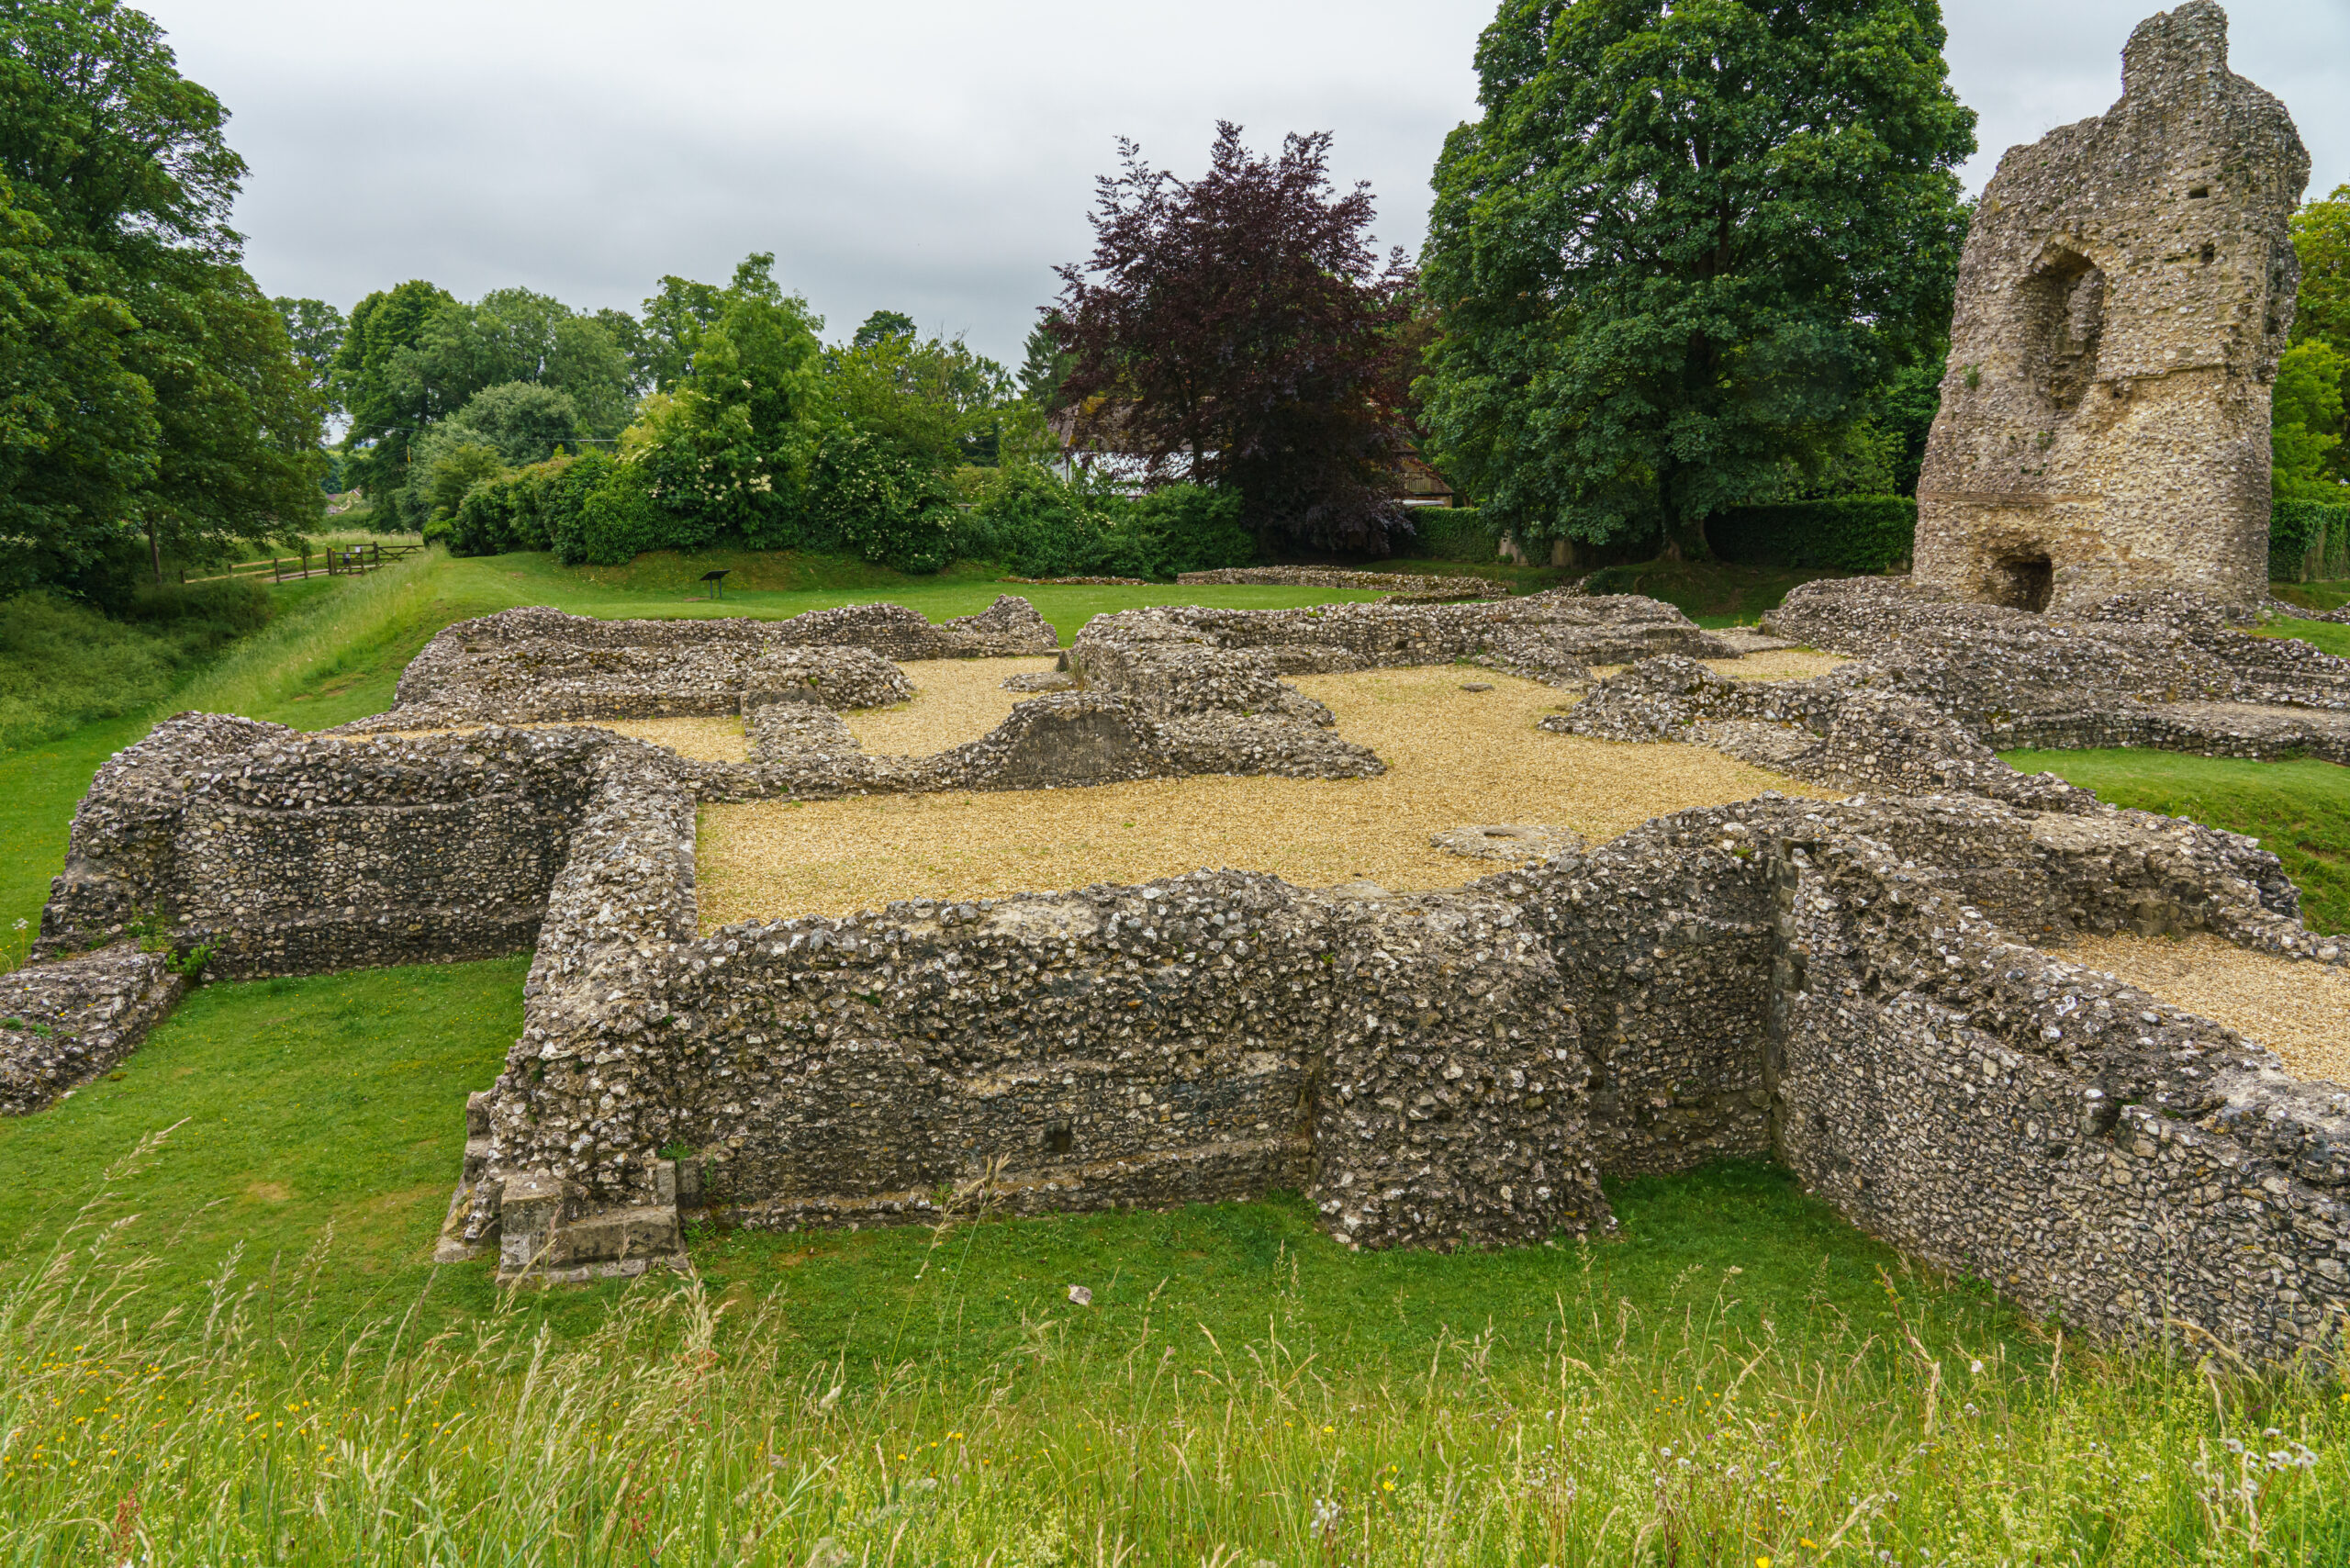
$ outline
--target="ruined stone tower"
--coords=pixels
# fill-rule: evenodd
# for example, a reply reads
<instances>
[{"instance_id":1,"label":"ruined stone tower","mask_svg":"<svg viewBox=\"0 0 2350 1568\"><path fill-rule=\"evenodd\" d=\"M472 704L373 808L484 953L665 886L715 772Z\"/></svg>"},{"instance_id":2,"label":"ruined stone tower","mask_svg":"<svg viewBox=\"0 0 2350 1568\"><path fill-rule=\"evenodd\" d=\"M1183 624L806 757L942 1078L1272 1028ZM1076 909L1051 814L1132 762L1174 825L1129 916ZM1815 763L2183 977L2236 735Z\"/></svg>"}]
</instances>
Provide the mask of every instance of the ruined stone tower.
<instances>
[{"instance_id":1,"label":"ruined stone tower","mask_svg":"<svg viewBox=\"0 0 2350 1568\"><path fill-rule=\"evenodd\" d=\"M1949 363L1921 475L1914 577L1920 586L1955 598L2029 608L2077 608L2118 593L2177 587L2249 607L2266 597L2271 384L2291 319L2299 274L2287 227L2309 177L2310 159L2282 103L2227 68L2225 12L2208 0L2195 0L2140 23L2123 50L2123 95L2109 112L2009 151L1982 196L1963 253Z\"/></svg>"}]
</instances>

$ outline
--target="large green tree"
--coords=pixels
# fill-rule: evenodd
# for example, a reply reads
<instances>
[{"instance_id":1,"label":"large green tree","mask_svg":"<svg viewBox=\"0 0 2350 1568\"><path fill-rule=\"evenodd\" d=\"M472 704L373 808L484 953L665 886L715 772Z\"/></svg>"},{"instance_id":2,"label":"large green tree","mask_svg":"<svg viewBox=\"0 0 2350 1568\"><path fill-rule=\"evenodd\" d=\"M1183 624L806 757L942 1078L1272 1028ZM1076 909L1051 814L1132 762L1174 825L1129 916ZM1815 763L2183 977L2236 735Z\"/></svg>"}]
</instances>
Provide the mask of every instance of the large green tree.
<instances>
[{"instance_id":1,"label":"large green tree","mask_svg":"<svg viewBox=\"0 0 2350 1568\"><path fill-rule=\"evenodd\" d=\"M827 391L834 409L869 437L900 454L944 473L964 463L992 464L997 458L1008 404L1016 397L1011 377L999 364L971 350L961 339L919 338L909 325L905 331L859 332L850 345L827 355Z\"/></svg>"},{"instance_id":2,"label":"large green tree","mask_svg":"<svg viewBox=\"0 0 2350 1568\"><path fill-rule=\"evenodd\" d=\"M277 297L271 300L285 327L293 353L303 367L310 386L332 405L331 370L348 328L344 317L333 305L315 298Z\"/></svg>"},{"instance_id":3,"label":"large green tree","mask_svg":"<svg viewBox=\"0 0 2350 1568\"><path fill-rule=\"evenodd\" d=\"M1973 118L1947 85L1940 7L1928 0L1506 0L1477 49L1482 118L1453 131L1439 159L1422 277L1445 327L1420 389L1433 449L1449 472L1524 537L1625 541L1661 528L1670 552L1704 554L1703 519L1775 482L1788 462L1831 449L1919 342L1944 330L1963 220L1954 166L1974 149Z\"/></svg>"},{"instance_id":4,"label":"large green tree","mask_svg":"<svg viewBox=\"0 0 2350 1568\"><path fill-rule=\"evenodd\" d=\"M671 274L661 277L659 293L643 300L633 361L639 385L655 392L675 391L692 371L695 349L703 330L716 320L724 305L724 289Z\"/></svg>"},{"instance_id":5,"label":"large green tree","mask_svg":"<svg viewBox=\"0 0 2350 1568\"><path fill-rule=\"evenodd\" d=\"M334 394L351 421L342 440L351 455L348 473L351 483L374 497L387 496L406 487L409 444L435 420L455 411L465 401L411 375L412 361L435 311L455 301L446 291L422 279L411 279L389 290L371 293L353 308L330 375Z\"/></svg>"},{"instance_id":6,"label":"large green tree","mask_svg":"<svg viewBox=\"0 0 2350 1568\"><path fill-rule=\"evenodd\" d=\"M786 294L772 275L773 254L756 252L741 263L727 288L716 292L710 317L686 331L675 318L690 364L669 393L648 398L644 414L622 437L621 456L643 479L661 510L691 522L695 542L733 532L756 546L789 541L794 536L825 412L817 320L800 297ZM659 316L648 300L648 321Z\"/></svg>"},{"instance_id":7,"label":"large green tree","mask_svg":"<svg viewBox=\"0 0 2350 1568\"><path fill-rule=\"evenodd\" d=\"M2307 202L2290 219L2291 237L2301 274L2291 342L2324 340L2350 353L2350 185L2336 186L2328 198Z\"/></svg>"},{"instance_id":8,"label":"large green tree","mask_svg":"<svg viewBox=\"0 0 2350 1568\"><path fill-rule=\"evenodd\" d=\"M159 431L151 386L124 364L126 344L139 326L125 306L109 296L81 293L39 219L16 206L13 188L0 181L0 593L69 576L98 560L123 534L122 521L134 511L136 498L154 477Z\"/></svg>"},{"instance_id":9,"label":"large green tree","mask_svg":"<svg viewBox=\"0 0 2350 1568\"><path fill-rule=\"evenodd\" d=\"M2340 472L2344 424L2344 384L2350 377L2350 357L2323 338L2313 337L2290 346L2282 356L2274 385L2272 412L2272 491L2276 499L2344 504L2350 497Z\"/></svg>"},{"instance_id":10,"label":"large green tree","mask_svg":"<svg viewBox=\"0 0 2350 1568\"><path fill-rule=\"evenodd\" d=\"M426 490L410 472L413 443L488 388L521 382L543 386L568 397L582 433L607 438L617 435L633 413L635 370L606 321L576 312L554 297L519 287L492 290L475 302L460 302L429 283L415 280L369 297L356 308L335 366L334 384L352 420L346 437L361 483L374 494L391 497L408 526L421 526L431 516L411 502Z\"/></svg>"},{"instance_id":11,"label":"large green tree","mask_svg":"<svg viewBox=\"0 0 2350 1568\"><path fill-rule=\"evenodd\" d=\"M520 286L491 290L471 304L446 304L430 314L409 362L409 374L464 402L486 387L520 381L543 386L568 395L576 407L583 430L593 435L613 436L628 422L632 409L632 370L625 353L601 320L576 312L557 299Z\"/></svg>"},{"instance_id":12,"label":"large green tree","mask_svg":"<svg viewBox=\"0 0 2350 1568\"><path fill-rule=\"evenodd\" d=\"M2280 498L2339 501L2350 495L2350 450L2342 440L2345 396L2350 396L2350 185L2341 185L2327 198L2306 203L2291 219L2291 237L2302 274L2289 347L2277 372L2273 408L2276 495Z\"/></svg>"},{"instance_id":13,"label":"large green tree","mask_svg":"<svg viewBox=\"0 0 2350 1568\"><path fill-rule=\"evenodd\" d=\"M165 552L187 560L217 555L234 542L286 534L319 516L322 402L293 353L283 320L240 264L241 240L226 222L245 167L222 136L227 113L213 95L182 76L153 20L112 0L0 0L0 180L5 180L11 281L8 410L7 587L48 580L83 585L126 571L140 546L158 573Z\"/></svg>"}]
</instances>

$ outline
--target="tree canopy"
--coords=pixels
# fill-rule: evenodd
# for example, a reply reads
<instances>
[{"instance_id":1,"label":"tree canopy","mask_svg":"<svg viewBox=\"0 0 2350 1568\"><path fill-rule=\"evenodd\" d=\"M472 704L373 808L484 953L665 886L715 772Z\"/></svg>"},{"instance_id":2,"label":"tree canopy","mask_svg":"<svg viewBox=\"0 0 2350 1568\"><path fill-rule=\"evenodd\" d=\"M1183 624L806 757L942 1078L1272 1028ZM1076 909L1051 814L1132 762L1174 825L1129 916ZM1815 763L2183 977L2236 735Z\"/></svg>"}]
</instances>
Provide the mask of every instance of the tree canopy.
<instances>
[{"instance_id":1,"label":"tree canopy","mask_svg":"<svg viewBox=\"0 0 2350 1568\"><path fill-rule=\"evenodd\" d=\"M429 282L412 281L370 295L354 308L332 369L332 384L352 420L345 437L359 483L373 495L392 497L409 526L420 526L431 513L414 510L420 490L408 472L411 444L435 425L453 416L486 388L520 382L563 393L575 411L578 434L609 439L616 436L633 415L638 372L605 319L579 313L550 297L520 287L491 290L476 302L461 302Z\"/></svg>"},{"instance_id":2,"label":"tree canopy","mask_svg":"<svg viewBox=\"0 0 2350 1568\"><path fill-rule=\"evenodd\" d=\"M331 368L348 328L341 312L329 303L318 299L278 297L271 300L285 328L294 354L300 363L311 387L332 408Z\"/></svg>"},{"instance_id":3,"label":"tree canopy","mask_svg":"<svg viewBox=\"0 0 2350 1568\"><path fill-rule=\"evenodd\" d=\"M875 309L853 334L850 347L860 350L891 339L909 339L917 335L918 328L912 317L894 310Z\"/></svg>"},{"instance_id":4,"label":"tree canopy","mask_svg":"<svg viewBox=\"0 0 2350 1568\"><path fill-rule=\"evenodd\" d=\"M2272 403L2273 489L2276 498L2343 503L2350 500L2350 447L2345 447L2345 394L2350 394L2350 185L2337 186L2328 198L2307 202L2291 219L2291 237L2302 274L2289 345L2278 367Z\"/></svg>"},{"instance_id":5,"label":"tree canopy","mask_svg":"<svg viewBox=\"0 0 2350 1568\"><path fill-rule=\"evenodd\" d=\"M1023 397L1037 409L1048 415L1058 412L1063 406L1060 393L1073 357L1061 346L1059 313L1048 309L1030 330L1024 342L1024 359L1015 375Z\"/></svg>"},{"instance_id":6,"label":"tree canopy","mask_svg":"<svg viewBox=\"0 0 2350 1568\"><path fill-rule=\"evenodd\" d=\"M646 389L666 393L677 387L691 371L694 347L702 330L716 320L723 302L721 287L666 274L656 294L643 301L634 363L639 386Z\"/></svg>"},{"instance_id":7,"label":"tree canopy","mask_svg":"<svg viewBox=\"0 0 2350 1568\"><path fill-rule=\"evenodd\" d=\"M861 330L850 345L828 356L826 393L834 412L901 455L944 473L961 464L995 461L1002 407L1015 396L1011 377L999 364L975 353L959 338L923 340L911 330L867 337Z\"/></svg>"},{"instance_id":8,"label":"tree canopy","mask_svg":"<svg viewBox=\"0 0 2350 1568\"><path fill-rule=\"evenodd\" d=\"M1079 411L1079 439L1131 455L1154 483L1190 479L1235 487L1249 528L1319 546L1382 550L1400 522L1388 479L1401 450L1412 275L1399 251L1382 261L1369 243L1374 207L1367 185L1334 192L1327 171L1330 134L1290 135L1277 158L1251 153L1236 125L1220 122L1207 173L1191 183L1149 166L1133 143L1121 143L1122 171L1098 182L1094 252L1087 262L1063 266L1054 330L1070 360L1059 396Z\"/></svg>"},{"instance_id":9,"label":"tree canopy","mask_svg":"<svg viewBox=\"0 0 2350 1568\"><path fill-rule=\"evenodd\" d=\"M1671 550L1704 554L1703 519L1779 480L1790 460L1815 460L1867 411L1872 392L1946 326L1964 218L1954 166L1974 149L1973 118L1947 85L1940 6L1923 0L1505 0L1476 52L1483 117L1449 135L1436 171L1424 282L1446 328L1421 389L1437 455L1501 520L1528 538L1628 539L1662 530Z\"/></svg>"},{"instance_id":10,"label":"tree canopy","mask_svg":"<svg viewBox=\"0 0 2350 1568\"><path fill-rule=\"evenodd\" d=\"M287 533L319 516L322 402L294 356L283 320L240 265L241 239L226 223L245 168L221 134L228 115L213 94L183 77L152 19L109 0L0 0L0 270L7 283L0 394L0 588L49 581L74 585L129 571L141 533L151 554L203 558L239 540Z\"/></svg>"}]
</instances>

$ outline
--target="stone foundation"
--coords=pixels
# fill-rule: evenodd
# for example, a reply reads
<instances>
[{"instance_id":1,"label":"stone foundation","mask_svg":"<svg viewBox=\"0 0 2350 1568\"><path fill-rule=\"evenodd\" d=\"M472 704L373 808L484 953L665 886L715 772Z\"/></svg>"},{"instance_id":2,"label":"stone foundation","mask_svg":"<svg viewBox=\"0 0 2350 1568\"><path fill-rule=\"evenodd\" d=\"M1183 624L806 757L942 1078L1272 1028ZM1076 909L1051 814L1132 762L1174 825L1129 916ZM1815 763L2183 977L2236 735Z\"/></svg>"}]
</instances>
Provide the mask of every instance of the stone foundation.
<instances>
[{"instance_id":1,"label":"stone foundation","mask_svg":"<svg viewBox=\"0 0 2350 1568\"><path fill-rule=\"evenodd\" d=\"M45 958L112 942L136 924L241 976L534 950L522 1033L493 1088L467 1103L467 1153L441 1256L495 1255L509 1278L584 1279L679 1260L682 1211L741 1226L789 1226L1160 1204L1302 1190L1332 1236L1353 1247L1490 1245L1606 1228L1602 1174L1673 1170L1726 1155L1774 1155L1869 1230L2105 1335L2149 1334L2177 1318L2263 1358L2314 1348L2350 1303L2350 1092L2291 1077L2270 1052L2061 957L2079 933L2199 931L2311 963L2343 964L2344 943L2306 932L2277 859L2239 836L2098 803L2088 792L2006 768L1970 728L1984 690L2039 690L2061 650L2119 692L2172 658L2224 698L2295 692L2322 715L2340 666L2184 620L2036 624L2047 648L2002 622L1967 622L2008 660L1975 674L1877 590L1792 602L1794 618L1886 627L1891 652L1814 682L1731 684L1685 656L1720 644L1648 601L1129 614L1090 627L1067 661L1079 688L1024 702L986 740L932 759L865 758L824 702L755 705L752 765L706 764L590 728L352 739L184 715L100 771L42 924ZM1282 673L1464 658L1567 673L1661 648L1559 719L1630 739L1688 734L1901 793L1835 804L1775 798L1674 814L1588 851L1570 843L1457 890L1397 898L1363 883L1316 890L1245 871L696 932L695 806L731 792L1048 784L1140 767L1337 766L1347 756ZM148 960L118 948L32 971L122 970Z\"/></svg>"}]
</instances>

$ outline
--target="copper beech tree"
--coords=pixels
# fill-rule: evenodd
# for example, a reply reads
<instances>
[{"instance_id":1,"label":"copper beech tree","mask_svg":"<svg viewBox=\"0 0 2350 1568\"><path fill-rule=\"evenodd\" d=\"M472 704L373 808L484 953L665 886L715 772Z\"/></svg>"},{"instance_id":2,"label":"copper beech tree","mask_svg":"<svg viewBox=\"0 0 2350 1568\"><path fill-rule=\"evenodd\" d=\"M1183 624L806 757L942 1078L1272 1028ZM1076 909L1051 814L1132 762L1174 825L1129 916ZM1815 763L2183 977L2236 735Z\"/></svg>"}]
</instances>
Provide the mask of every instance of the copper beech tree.
<instances>
[{"instance_id":1,"label":"copper beech tree","mask_svg":"<svg viewBox=\"0 0 2350 1568\"><path fill-rule=\"evenodd\" d=\"M1305 545L1382 553L1404 528L1390 479L1403 442L1403 407L1412 365L1405 342L1416 278L1398 250L1382 261L1367 234L1375 211L1368 185L1335 192L1327 171L1330 134L1290 135L1277 158L1251 153L1236 125L1220 121L1208 172L1190 182L1147 165L1135 143L1121 141L1122 172L1100 179L1091 258L1057 269L1065 287L1046 318L1070 361L1058 399L1073 419L1080 445L1118 454L1141 465L1149 483L1192 480L1237 489L1252 532Z\"/></svg>"}]
</instances>

